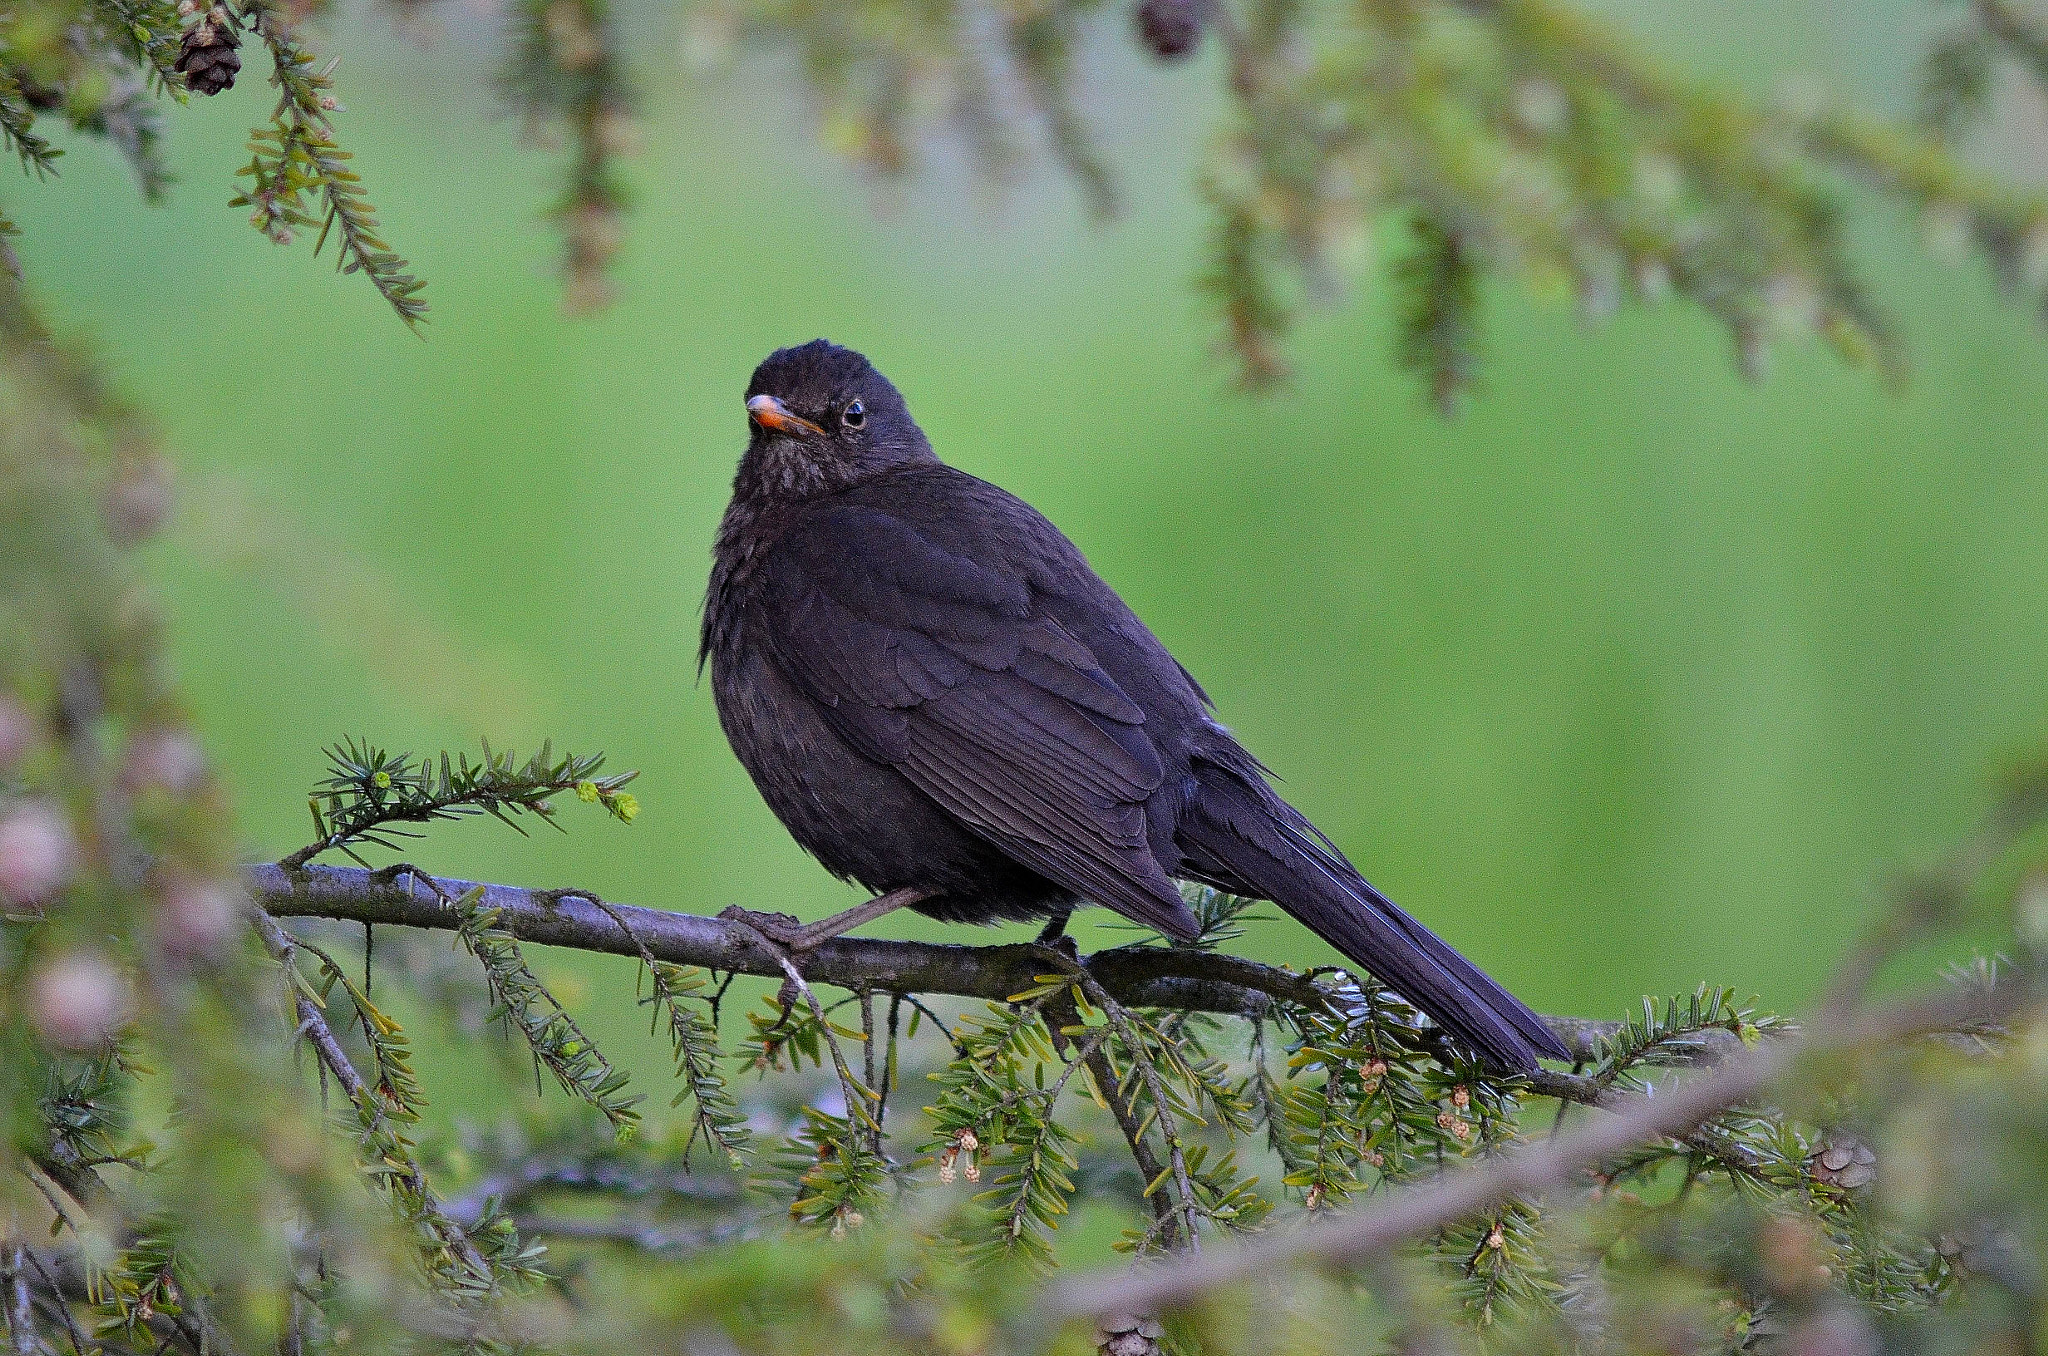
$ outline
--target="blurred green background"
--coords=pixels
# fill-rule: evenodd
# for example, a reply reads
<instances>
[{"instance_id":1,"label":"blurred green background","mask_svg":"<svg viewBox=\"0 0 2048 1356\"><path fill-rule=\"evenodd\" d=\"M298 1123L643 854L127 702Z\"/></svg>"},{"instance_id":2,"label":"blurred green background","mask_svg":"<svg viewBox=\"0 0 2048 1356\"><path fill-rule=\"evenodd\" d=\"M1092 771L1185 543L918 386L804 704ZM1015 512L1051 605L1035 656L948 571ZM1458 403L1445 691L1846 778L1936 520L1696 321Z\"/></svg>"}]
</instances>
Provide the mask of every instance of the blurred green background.
<instances>
[{"instance_id":1,"label":"blurred green background","mask_svg":"<svg viewBox=\"0 0 2048 1356\"><path fill-rule=\"evenodd\" d=\"M739 399L752 366L773 347L824 335L865 350L900 385L945 458L1024 496L1061 524L1194 672L1293 797L1384 888L1541 1009L1606 1015L1641 994L1728 981L1782 1009L1807 1001L1886 868L1925 859L1973 820L1999 757L2040 735L2048 680L2048 343L1978 269L1930 261L1912 223L1878 213L1859 240L1916 358L1903 393L1816 350L1783 351L1760 388L1737 379L1721 331L1679 306L1579 328L1566 298L1492 295L1483 390L1462 419L1442 422L1390 363L1390 317L1372 280L1298 334L1299 378L1273 399L1235 394L1195 289L1203 221L1192 178L1213 118L1213 70L1151 67L1103 42L1086 102L1124 179L1129 211L1097 228L1050 173L996 198L943 153L912 182L876 186L815 146L790 70L767 57L686 79L682 23L666 8L626 14L647 97L618 305L590 319L561 317L545 212L554 156L526 148L489 93L488 7L446 0L430 37L348 10L318 39L342 53L343 127L394 242L429 280L433 323L415 340L359 280L264 242L224 205L244 135L270 106L260 77L167 120L180 182L167 208L147 209L104 147L77 145L58 184L9 192L28 273L60 324L96 339L181 452L180 520L157 552L177 662L203 732L234 785L250 853L272 858L303 842L321 744L352 732L415 750L493 742L609 750L646 807L631 829L565 806L572 834L522 840L486 824L440 830L417 857L446 873L591 888L617 900L709 912L734 902L819 916L852 898L788 842L727 750L693 657L709 544L746 431ZM1676 60L1765 89L1795 71L1895 112L1920 6L1690 6L1648 34ZM598 1035L631 1026L631 1009L591 1000L625 968L547 957ZM1248 949L1304 965L1331 959L1303 930L1262 923ZM939 935L932 924L899 918L877 933Z\"/></svg>"}]
</instances>

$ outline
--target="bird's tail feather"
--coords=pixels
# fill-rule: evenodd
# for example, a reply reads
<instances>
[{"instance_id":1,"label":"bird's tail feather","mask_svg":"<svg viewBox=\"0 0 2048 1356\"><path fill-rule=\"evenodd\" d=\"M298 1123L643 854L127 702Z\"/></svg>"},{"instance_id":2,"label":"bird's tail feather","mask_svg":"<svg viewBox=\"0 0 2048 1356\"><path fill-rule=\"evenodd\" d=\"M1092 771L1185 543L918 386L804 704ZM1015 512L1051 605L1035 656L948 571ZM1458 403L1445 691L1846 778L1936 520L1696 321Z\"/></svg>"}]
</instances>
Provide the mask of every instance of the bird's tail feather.
<instances>
[{"instance_id":1,"label":"bird's tail feather","mask_svg":"<svg viewBox=\"0 0 2048 1356\"><path fill-rule=\"evenodd\" d=\"M1191 867L1225 881L1242 881L1256 895L1270 899L1347 957L1411 1001L1458 1040L1507 1070L1534 1070L1539 1057L1569 1058L1560 1041L1526 1005L1375 889L1319 831L1263 784L1230 769L1205 770L1198 795L1176 834Z\"/></svg>"}]
</instances>

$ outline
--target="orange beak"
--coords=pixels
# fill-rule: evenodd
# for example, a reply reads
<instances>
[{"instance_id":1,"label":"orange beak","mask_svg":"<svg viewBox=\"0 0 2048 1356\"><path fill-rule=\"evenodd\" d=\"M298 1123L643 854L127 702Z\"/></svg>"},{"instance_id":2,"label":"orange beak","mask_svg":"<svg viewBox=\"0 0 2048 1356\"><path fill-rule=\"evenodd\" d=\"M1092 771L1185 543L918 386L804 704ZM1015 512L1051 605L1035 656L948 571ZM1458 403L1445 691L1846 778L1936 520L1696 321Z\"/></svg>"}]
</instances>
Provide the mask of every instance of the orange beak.
<instances>
[{"instance_id":1,"label":"orange beak","mask_svg":"<svg viewBox=\"0 0 2048 1356\"><path fill-rule=\"evenodd\" d=\"M793 436L822 435L824 430L814 423L793 413L778 399L765 393L748 398L747 407L751 421L764 429Z\"/></svg>"}]
</instances>

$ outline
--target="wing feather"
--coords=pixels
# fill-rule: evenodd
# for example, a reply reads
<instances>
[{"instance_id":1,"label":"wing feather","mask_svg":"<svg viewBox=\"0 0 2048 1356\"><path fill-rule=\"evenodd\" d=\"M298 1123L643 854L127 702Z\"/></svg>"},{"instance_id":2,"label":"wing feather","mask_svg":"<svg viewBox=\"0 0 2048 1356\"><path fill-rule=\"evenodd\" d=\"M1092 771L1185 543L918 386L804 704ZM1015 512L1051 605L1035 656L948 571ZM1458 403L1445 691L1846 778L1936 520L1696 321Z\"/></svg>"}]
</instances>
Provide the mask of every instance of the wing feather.
<instances>
[{"instance_id":1,"label":"wing feather","mask_svg":"<svg viewBox=\"0 0 2048 1356\"><path fill-rule=\"evenodd\" d=\"M893 766L972 830L1062 886L1175 936L1193 935L1194 920L1148 846L1144 804L1164 779L1160 758L1143 728L1144 712L1106 673L1090 649L1037 607L1028 583L941 549L910 525L872 508L844 506L817 511L783 539L763 564L770 616L789 619L770 635L770 653L789 678L818 703L828 722L866 756Z\"/></svg>"}]
</instances>

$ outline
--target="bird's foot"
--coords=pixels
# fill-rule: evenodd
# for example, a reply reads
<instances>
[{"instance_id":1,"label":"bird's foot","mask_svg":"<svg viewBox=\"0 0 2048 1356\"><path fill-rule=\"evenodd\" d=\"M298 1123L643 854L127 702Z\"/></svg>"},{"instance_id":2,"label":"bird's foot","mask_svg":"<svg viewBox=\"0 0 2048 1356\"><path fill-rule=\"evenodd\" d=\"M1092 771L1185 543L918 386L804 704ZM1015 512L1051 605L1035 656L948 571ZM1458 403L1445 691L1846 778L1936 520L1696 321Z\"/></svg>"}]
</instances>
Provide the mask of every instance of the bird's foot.
<instances>
[{"instance_id":1,"label":"bird's foot","mask_svg":"<svg viewBox=\"0 0 2048 1356\"><path fill-rule=\"evenodd\" d=\"M805 948L800 944L805 930L800 920L790 914L757 912L735 905L724 909L717 915L720 920L736 923L752 931L776 952L786 975L775 996L780 1011L771 1031L779 1031L790 1018L802 994L796 958Z\"/></svg>"},{"instance_id":2,"label":"bird's foot","mask_svg":"<svg viewBox=\"0 0 2048 1356\"><path fill-rule=\"evenodd\" d=\"M831 934L822 937L792 914L760 912L733 905L722 910L718 916L721 920L739 923L788 951L797 952L813 948Z\"/></svg>"},{"instance_id":3,"label":"bird's foot","mask_svg":"<svg viewBox=\"0 0 2048 1356\"><path fill-rule=\"evenodd\" d=\"M380 885L394 885L402 876L406 881L405 889L410 897L415 887L421 887L441 899L445 904L451 898L435 878L408 861L398 861L372 871L370 878L373 883Z\"/></svg>"},{"instance_id":4,"label":"bird's foot","mask_svg":"<svg viewBox=\"0 0 2048 1356\"><path fill-rule=\"evenodd\" d=\"M718 915L720 919L740 923L791 952L807 951L864 923L930 897L933 891L920 887L909 887L891 891L826 919L806 925L792 915L781 913L764 913L730 905Z\"/></svg>"},{"instance_id":5,"label":"bird's foot","mask_svg":"<svg viewBox=\"0 0 2048 1356\"><path fill-rule=\"evenodd\" d=\"M1068 969L1077 969L1081 967L1078 945L1074 938L1063 934L1049 939L1041 936L1032 943L1034 949L1063 963Z\"/></svg>"}]
</instances>

